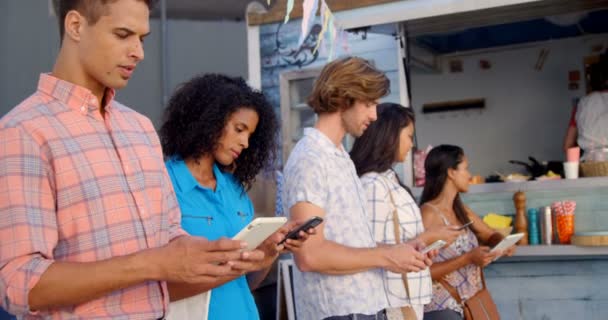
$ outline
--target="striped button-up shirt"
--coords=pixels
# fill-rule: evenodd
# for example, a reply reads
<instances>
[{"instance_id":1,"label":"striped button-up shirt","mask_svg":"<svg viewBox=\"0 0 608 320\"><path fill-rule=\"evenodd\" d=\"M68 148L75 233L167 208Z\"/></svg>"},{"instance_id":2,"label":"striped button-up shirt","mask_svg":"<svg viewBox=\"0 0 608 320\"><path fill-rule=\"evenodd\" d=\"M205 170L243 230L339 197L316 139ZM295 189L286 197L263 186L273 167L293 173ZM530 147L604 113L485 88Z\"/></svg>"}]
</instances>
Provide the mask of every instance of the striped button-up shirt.
<instances>
[{"instance_id":1,"label":"striped button-up shirt","mask_svg":"<svg viewBox=\"0 0 608 320\"><path fill-rule=\"evenodd\" d=\"M159 139L150 121L145 117L113 100L114 93L111 89L106 92L105 116L100 113L96 97L86 89L43 73L40 78L37 91L0 120L0 305L10 312L29 318L62 319L84 318L149 319L163 317L168 305L168 291L164 282L150 281L113 292L103 297L78 305L33 313L28 310L28 295L45 271L54 261L73 262L92 262L130 254L149 248L162 246L183 232L180 227L179 208L163 162Z\"/></svg>"}]
</instances>

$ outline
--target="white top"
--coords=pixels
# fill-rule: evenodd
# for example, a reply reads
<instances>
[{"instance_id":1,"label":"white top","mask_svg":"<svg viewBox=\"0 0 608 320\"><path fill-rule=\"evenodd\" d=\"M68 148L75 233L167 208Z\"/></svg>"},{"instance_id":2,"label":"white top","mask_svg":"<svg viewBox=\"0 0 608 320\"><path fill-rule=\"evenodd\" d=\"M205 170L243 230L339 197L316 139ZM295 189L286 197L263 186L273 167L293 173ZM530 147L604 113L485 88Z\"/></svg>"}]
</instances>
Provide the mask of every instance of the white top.
<instances>
[{"instance_id":1,"label":"white top","mask_svg":"<svg viewBox=\"0 0 608 320\"><path fill-rule=\"evenodd\" d=\"M382 173L371 172L364 174L361 178L363 187L366 191L368 216L373 226L373 234L376 242L388 244L395 244L393 217L394 206L390 201L389 189L397 207L397 213L399 218L401 242L406 242L416 237L424 231L420 210L411 195L398 183L396 175L392 169ZM420 272L412 272L407 274L409 290L411 295L408 300L401 274L385 271L383 276L388 292L390 307L400 307L408 305L423 305L431 302L432 294L432 282L428 268Z\"/></svg>"},{"instance_id":2,"label":"white top","mask_svg":"<svg viewBox=\"0 0 608 320\"><path fill-rule=\"evenodd\" d=\"M578 131L578 144L585 152L582 160L601 161L608 161L608 92L594 92L581 99L578 105L576 116L577 127Z\"/></svg>"},{"instance_id":3,"label":"white top","mask_svg":"<svg viewBox=\"0 0 608 320\"><path fill-rule=\"evenodd\" d=\"M348 153L342 148L337 147L329 138L316 129L306 127L303 138L296 144L284 168L284 180L283 202L286 212L298 202L308 202L323 209L325 213L324 235L326 239L349 247L362 248L376 247L376 242L372 235L372 228L365 210L366 203L364 191ZM372 315L388 307L388 301L383 284L383 272L380 268L349 275L330 275L311 272L301 272L294 267L294 299L296 303L296 311L298 320L317 320L332 316L338 316L356 313Z\"/></svg>"}]
</instances>

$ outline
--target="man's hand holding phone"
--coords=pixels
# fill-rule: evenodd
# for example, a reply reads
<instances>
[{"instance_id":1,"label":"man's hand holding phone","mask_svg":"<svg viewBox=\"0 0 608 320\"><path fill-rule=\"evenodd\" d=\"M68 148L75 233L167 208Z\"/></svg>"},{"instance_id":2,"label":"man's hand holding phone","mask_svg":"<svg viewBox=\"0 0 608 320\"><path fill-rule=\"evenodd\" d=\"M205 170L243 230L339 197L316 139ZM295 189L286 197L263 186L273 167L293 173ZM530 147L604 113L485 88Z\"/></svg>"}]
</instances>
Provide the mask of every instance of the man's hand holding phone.
<instances>
[{"instance_id":1,"label":"man's hand holding phone","mask_svg":"<svg viewBox=\"0 0 608 320\"><path fill-rule=\"evenodd\" d=\"M323 222L323 218L315 216L306 221L297 221L286 224L286 228L289 230L278 244L280 245L284 245L287 250L292 251L297 250L307 240L309 236L315 234L316 230L315 228Z\"/></svg>"},{"instance_id":2,"label":"man's hand holding phone","mask_svg":"<svg viewBox=\"0 0 608 320\"><path fill-rule=\"evenodd\" d=\"M386 263L383 267L392 272L396 273L419 272L427 267L426 261L426 255L422 254L419 250L423 245L417 240L413 240L408 242L394 245L381 245L379 248L383 250Z\"/></svg>"}]
</instances>

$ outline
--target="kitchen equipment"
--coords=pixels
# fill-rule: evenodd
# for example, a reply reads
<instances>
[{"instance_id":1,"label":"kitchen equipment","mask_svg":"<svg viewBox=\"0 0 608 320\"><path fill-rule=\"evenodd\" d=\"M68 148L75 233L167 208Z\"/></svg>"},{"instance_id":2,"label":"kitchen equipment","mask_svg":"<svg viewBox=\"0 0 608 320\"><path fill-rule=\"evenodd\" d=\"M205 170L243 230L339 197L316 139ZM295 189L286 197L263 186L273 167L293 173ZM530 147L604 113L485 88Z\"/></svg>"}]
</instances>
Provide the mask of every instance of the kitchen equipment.
<instances>
[{"instance_id":1,"label":"kitchen equipment","mask_svg":"<svg viewBox=\"0 0 608 320\"><path fill-rule=\"evenodd\" d=\"M536 177L544 175L547 171L547 168L536 160L535 158L531 156L527 158L532 162L530 164L522 161L516 160L509 160L509 163L517 165L523 166L529 174L530 175L535 178Z\"/></svg>"},{"instance_id":2,"label":"kitchen equipment","mask_svg":"<svg viewBox=\"0 0 608 320\"><path fill-rule=\"evenodd\" d=\"M563 166L562 161L548 161L540 163L535 157L529 156L530 164L523 161L514 160L510 160L509 163L522 166L525 168L529 175L530 175L534 178L544 175L550 170L557 174L563 175Z\"/></svg>"},{"instance_id":3,"label":"kitchen equipment","mask_svg":"<svg viewBox=\"0 0 608 320\"><path fill-rule=\"evenodd\" d=\"M486 176L485 181L485 183L493 183L502 182L500 175L496 174L494 174Z\"/></svg>"},{"instance_id":4,"label":"kitchen equipment","mask_svg":"<svg viewBox=\"0 0 608 320\"><path fill-rule=\"evenodd\" d=\"M559 174L562 178L564 177L563 166L562 161L547 161L546 164L547 172L550 171L555 172L553 173Z\"/></svg>"}]
</instances>

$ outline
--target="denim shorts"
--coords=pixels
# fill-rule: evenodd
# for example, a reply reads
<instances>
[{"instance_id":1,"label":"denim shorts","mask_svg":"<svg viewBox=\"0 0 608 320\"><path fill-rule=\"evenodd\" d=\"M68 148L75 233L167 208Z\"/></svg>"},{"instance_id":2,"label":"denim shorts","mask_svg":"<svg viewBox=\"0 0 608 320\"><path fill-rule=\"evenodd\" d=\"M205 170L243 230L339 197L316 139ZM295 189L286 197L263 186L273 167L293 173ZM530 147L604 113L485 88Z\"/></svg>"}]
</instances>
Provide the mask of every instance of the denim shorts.
<instances>
[{"instance_id":1,"label":"denim shorts","mask_svg":"<svg viewBox=\"0 0 608 320\"><path fill-rule=\"evenodd\" d=\"M323 319L326 320L387 320L386 314L385 310L382 310L377 313L373 315L357 314L352 314L340 316L333 316L325 318Z\"/></svg>"}]
</instances>

